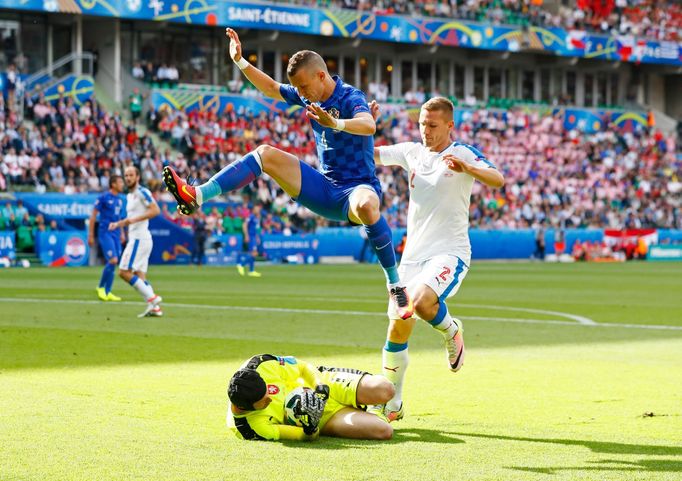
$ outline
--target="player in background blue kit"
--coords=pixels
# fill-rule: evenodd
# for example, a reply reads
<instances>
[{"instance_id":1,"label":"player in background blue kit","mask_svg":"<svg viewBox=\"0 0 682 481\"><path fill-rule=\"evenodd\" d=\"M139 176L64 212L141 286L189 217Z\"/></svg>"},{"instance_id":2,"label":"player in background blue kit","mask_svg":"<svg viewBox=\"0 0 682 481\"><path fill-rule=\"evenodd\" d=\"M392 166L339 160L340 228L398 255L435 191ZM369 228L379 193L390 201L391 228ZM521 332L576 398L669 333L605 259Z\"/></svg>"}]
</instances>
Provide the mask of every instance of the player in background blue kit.
<instances>
[{"instance_id":1,"label":"player in background blue kit","mask_svg":"<svg viewBox=\"0 0 682 481\"><path fill-rule=\"evenodd\" d=\"M104 267L99 285L96 290L99 299L105 301L118 301L122 299L111 292L117 266L122 249L121 245L123 233L122 229L109 230L109 224L120 221L123 213L123 200L120 196L124 188L123 177L113 174L109 179L110 190L97 197L89 222L89 233L88 242L91 247L95 247L95 224L99 213L99 220L97 232L97 240L102 250L106 262Z\"/></svg>"},{"instance_id":2,"label":"player in background blue kit","mask_svg":"<svg viewBox=\"0 0 682 481\"><path fill-rule=\"evenodd\" d=\"M375 172L373 153L376 126L364 94L359 90L330 75L320 54L307 50L299 51L290 58L286 74L291 84L280 84L245 60L237 33L229 28L225 31L230 40L230 56L253 85L268 97L303 107L314 131L320 164L319 172L292 155L268 145L262 145L236 162L224 168L203 185L191 187L169 167L164 167L164 182L177 201L180 212L188 215L210 198L244 187L264 172L271 176L291 197L317 214L333 220L346 221L364 225L368 236L386 276L391 300L396 306L401 318L406 319L412 315L413 307L404 285L400 281L390 227L380 212L381 188Z\"/></svg>"},{"instance_id":3,"label":"player in background blue kit","mask_svg":"<svg viewBox=\"0 0 682 481\"><path fill-rule=\"evenodd\" d=\"M255 271L255 258L260 252L262 243L261 232L261 205L254 205L252 212L242 225L244 240L246 247L245 253L240 254L237 269L240 275L244 276L246 273L244 266L247 265L249 269L248 274L251 277L262 277L261 273Z\"/></svg>"}]
</instances>

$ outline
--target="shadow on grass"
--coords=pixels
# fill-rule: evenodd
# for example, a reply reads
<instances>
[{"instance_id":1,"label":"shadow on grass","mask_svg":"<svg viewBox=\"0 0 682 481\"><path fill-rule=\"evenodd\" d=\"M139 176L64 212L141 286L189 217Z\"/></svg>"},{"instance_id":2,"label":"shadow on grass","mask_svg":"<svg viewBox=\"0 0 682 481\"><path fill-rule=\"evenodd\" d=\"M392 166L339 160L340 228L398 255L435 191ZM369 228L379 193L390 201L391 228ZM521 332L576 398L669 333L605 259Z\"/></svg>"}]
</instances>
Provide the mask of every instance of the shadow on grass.
<instances>
[{"instance_id":1,"label":"shadow on grass","mask_svg":"<svg viewBox=\"0 0 682 481\"><path fill-rule=\"evenodd\" d=\"M596 453L622 454L635 455L663 456L667 455L682 456L682 446L644 445L584 440L533 438L473 433L456 432L451 434L460 436L502 440L507 441L515 441L558 444L573 446L582 446L587 448Z\"/></svg>"},{"instance_id":2,"label":"shadow on grass","mask_svg":"<svg viewBox=\"0 0 682 481\"><path fill-rule=\"evenodd\" d=\"M645 459L636 462L613 460L605 460L590 462L590 465L584 466L546 467L510 467L508 468L520 471L544 474L556 474L563 471L567 472L572 471L605 471L650 472L669 472L682 473L682 461L677 460L665 459L651 460Z\"/></svg>"},{"instance_id":3,"label":"shadow on grass","mask_svg":"<svg viewBox=\"0 0 682 481\"><path fill-rule=\"evenodd\" d=\"M306 448L320 449L363 448L370 448L387 445L400 444L408 442L438 443L447 444L460 444L466 442L462 439L455 437L453 433L445 431L427 429L411 428L399 429L394 430L394 435L392 439L387 441L367 440L360 440L329 437L321 437L318 441L306 444ZM300 447L302 443L291 441L284 441L283 445L290 447Z\"/></svg>"}]
</instances>

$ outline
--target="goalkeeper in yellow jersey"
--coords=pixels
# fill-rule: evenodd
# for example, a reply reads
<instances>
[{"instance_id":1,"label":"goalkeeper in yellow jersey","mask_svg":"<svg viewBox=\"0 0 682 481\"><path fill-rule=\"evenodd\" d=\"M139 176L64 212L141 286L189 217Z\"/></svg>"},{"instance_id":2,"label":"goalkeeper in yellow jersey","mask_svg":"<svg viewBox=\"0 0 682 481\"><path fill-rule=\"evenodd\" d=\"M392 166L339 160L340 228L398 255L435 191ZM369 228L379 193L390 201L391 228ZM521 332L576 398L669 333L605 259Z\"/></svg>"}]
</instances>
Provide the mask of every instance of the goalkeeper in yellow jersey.
<instances>
[{"instance_id":1,"label":"goalkeeper in yellow jersey","mask_svg":"<svg viewBox=\"0 0 682 481\"><path fill-rule=\"evenodd\" d=\"M230 379L228 390L229 400L227 418L228 425L239 438L250 440L315 440L319 435L359 439L385 440L392 438L393 430L384 417L364 411L366 406L383 404L392 398L395 392L393 384L384 377L349 368L317 367L290 356L279 356L264 354L251 357ZM298 387L307 387L312 389L304 390L295 410L301 426L287 424L284 405L287 394Z\"/></svg>"}]
</instances>

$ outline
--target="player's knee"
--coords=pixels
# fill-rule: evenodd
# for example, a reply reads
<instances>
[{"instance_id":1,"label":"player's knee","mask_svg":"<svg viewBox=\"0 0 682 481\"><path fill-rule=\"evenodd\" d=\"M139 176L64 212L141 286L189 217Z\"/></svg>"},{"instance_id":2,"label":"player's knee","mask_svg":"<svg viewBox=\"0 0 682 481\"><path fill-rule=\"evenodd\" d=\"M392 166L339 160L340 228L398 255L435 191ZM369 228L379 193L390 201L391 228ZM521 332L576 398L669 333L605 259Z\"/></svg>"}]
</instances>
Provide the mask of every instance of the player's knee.
<instances>
[{"instance_id":1,"label":"player's knee","mask_svg":"<svg viewBox=\"0 0 682 481\"><path fill-rule=\"evenodd\" d=\"M393 429L391 425L385 422L382 422L375 431L375 439L380 440L390 440L393 435Z\"/></svg>"},{"instance_id":2,"label":"player's knee","mask_svg":"<svg viewBox=\"0 0 682 481\"><path fill-rule=\"evenodd\" d=\"M273 155L274 153L278 151L279 150L275 148L270 145L266 144L262 144L256 148L256 151L261 158L262 159L270 159Z\"/></svg>"},{"instance_id":3,"label":"player's knee","mask_svg":"<svg viewBox=\"0 0 682 481\"><path fill-rule=\"evenodd\" d=\"M414 307L415 311L420 318L430 320L434 318L437 314L439 306L438 303L435 303L425 295L417 293L413 299Z\"/></svg>"},{"instance_id":4,"label":"player's knee","mask_svg":"<svg viewBox=\"0 0 682 481\"><path fill-rule=\"evenodd\" d=\"M376 388L376 393L378 400L378 404L384 404L391 400L395 395L395 385L386 378L382 377L378 377L378 384Z\"/></svg>"},{"instance_id":5,"label":"player's knee","mask_svg":"<svg viewBox=\"0 0 682 481\"><path fill-rule=\"evenodd\" d=\"M378 199L374 196L365 196L357 201L356 210L359 218L367 224L373 224L378 221L380 216Z\"/></svg>"},{"instance_id":6,"label":"player's knee","mask_svg":"<svg viewBox=\"0 0 682 481\"><path fill-rule=\"evenodd\" d=\"M118 262L119 262L117 257L112 257L114 258L109 259L108 263L114 265L114 266L118 264Z\"/></svg>"}]
</instances>

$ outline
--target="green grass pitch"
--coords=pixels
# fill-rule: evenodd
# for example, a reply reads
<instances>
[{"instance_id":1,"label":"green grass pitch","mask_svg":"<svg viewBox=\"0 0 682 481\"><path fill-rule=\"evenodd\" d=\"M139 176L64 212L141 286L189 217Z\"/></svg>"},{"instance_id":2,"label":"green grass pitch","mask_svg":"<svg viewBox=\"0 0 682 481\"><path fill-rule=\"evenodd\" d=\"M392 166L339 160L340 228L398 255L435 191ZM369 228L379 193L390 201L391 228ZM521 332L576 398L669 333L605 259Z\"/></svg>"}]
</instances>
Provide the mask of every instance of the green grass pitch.
<instances>
[{"instance_id":1,"label":"green grass pitch","mask_svg":"<svg viewBox=\"0 0 682 481\"><path fill-rule=\"evenodd\" d=\"M117 278L113 291L124 298L124 303L98 303L94 297L100 269L0 269L0 478L4 480L443 480L682 479L682 264L563 265L475 263L459 294L448 303L452 312L464 320L468 354L463 370L455 375L447 370L440 336L425 324L418 324L410 343L411 360L405 393L407 418L395 424L395 439L386 443L325 438L310 444L239 442L225 426L226 384L231 373L250 355L266 352L293 355L320 364L354 367L380 373L380 353L386 329L383 276L378 266L263 266L263 279L240 278L233 268L151 267L150 280L166 302L164 319L136 319L143 307L136 293Z\"/></svg>"}]
</instances>

